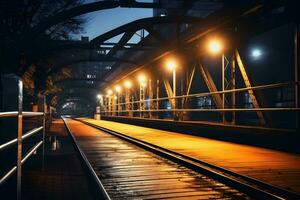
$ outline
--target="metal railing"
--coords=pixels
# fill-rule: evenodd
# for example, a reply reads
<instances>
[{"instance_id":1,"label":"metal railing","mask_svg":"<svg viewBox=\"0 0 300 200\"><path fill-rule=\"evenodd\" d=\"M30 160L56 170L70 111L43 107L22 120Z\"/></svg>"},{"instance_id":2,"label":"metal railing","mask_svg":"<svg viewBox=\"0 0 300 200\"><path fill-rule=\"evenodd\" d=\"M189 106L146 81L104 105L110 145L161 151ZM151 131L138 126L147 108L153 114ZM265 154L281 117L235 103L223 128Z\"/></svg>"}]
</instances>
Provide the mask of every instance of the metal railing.
<instances>
[{"instance_id":1,"label":"metal railing","mask_svg":"<svg viewBox=\"0 0 300 200\"><path fill-rule=\"evenodd\" d=\"M212 103L214 94L215 95L230 94L235 95L239 93L251 91L265 90L287 88L293 88L297 85L299 85L299 82L287 82L285 83L279 83L262 85L250 87L240 88L221 91L196 93L171 97L165 97L148 99L140 100L135 100L127 102L119 102L119 97L113 99L111 95L111 97L106 97L103 102L102 108L100 114L107 116L126 116L130 113L158 113L169 112L173 113L188 112L218 112L222 114L230 112L275 112L279 111L294 112L299 112L300 108L296 107L261 107L257 108L251 107L252 108L240 107L233 107L230 103L224 108L215 108L213 105L212 108L203 107L199 108L185 108L183 105L187 99L203 97L212 97ZM161 108L159 103L165 101L169 101L169 102L173 101L175 108L170 106L170 108ZM139 105L147 103L147 101L150 106L147 108L142 109ZM131 109L126 109L128 104L130 104ZM113 104L112 101L116 101Z\"/></svg>"},{"instance_id":2,"label":"metal railing","mask_svg":"<svg viewBox=\"0 0 300 200\"><path fill-rule=\"evenodd\" d=\"M42 146L42 165L44 166L45 142L45 128L46 122L45 101L45 97L43 97L43 104L44 112L23 112L23 84L22 80L19 80L18 87L18 111L6 112L0 112L0 118L12 118L17 117L17 138L11 140L3 144L0 144L0 153L5 150L14 146L17 145L17 161L16 165L11 167L0 179L0 187L11 177L17 172L17 199L20 200L21 198L21 188L22 166L38 149L38 148ZM43 118L42 126L37 127L32 129L24 134L23 133L23 118L28 117L39 117L39 116ZM42 131L42 139L32 146L28 152L22 157L22 142L27 139L35 135Z\"/></svg>"}]
</instances>

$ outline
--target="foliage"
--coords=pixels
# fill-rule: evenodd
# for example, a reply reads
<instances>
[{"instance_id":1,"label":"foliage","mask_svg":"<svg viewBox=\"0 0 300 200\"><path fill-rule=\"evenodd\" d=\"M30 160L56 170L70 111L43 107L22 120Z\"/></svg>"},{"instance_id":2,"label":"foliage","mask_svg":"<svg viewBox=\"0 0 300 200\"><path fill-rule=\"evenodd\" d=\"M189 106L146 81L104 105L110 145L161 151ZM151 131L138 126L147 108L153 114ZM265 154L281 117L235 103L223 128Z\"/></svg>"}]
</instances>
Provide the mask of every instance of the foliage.
<instances>
[{"instance_id":1,"label":"foliage","mask_svg":"<svg viewBox=\"0 0 300 200\"><path fill-rule=\"evenodd\" d=\"M49 95L50 100L56 94L61 92L62 88L56 84L57 82L67 78L70 78L72 74L69 69L64 69L57 73L50 76L47 75L47 72L51 66L51 63L46 63L49 61L48 54L53 47L53 40L71 40L73 34L77 34L83 31L83 26L86 20L84 17L77 17L69 19L53 26L37 37L29 41L24 40L23 36L31 29L39 24L49 17L54 16L58 13L65 11L80 5L85 1L82 0L0 0L0 61L1 59L0 67L1 73L17 73L23 77L24 90L32 97L38 94L44 94Z\"/></svg>"}]
</instances>

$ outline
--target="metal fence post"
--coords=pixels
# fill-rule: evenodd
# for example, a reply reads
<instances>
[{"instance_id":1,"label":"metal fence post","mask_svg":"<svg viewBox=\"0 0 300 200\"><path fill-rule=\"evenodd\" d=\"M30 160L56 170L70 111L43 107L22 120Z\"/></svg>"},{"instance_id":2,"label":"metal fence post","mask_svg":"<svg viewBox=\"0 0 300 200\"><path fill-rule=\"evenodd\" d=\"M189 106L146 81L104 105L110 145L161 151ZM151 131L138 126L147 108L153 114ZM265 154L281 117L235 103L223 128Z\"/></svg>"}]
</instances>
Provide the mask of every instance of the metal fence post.
<instances>
[{"instance_id":1,"label":"metal fence post","mask_svg":"<svg viewBox=\"0 0 300 200\"><path fill-rule=\"evenodd\" d=\"M21 176L22 171L21 169L22 165L21 160L22 162L22 140L23 122L23 117L22 113L23 107L23 84L22 80L19 80L18 85L19 92L18 97L18 127L17 146L17 200L21 200Z\"/></svg>"}]
</instances>

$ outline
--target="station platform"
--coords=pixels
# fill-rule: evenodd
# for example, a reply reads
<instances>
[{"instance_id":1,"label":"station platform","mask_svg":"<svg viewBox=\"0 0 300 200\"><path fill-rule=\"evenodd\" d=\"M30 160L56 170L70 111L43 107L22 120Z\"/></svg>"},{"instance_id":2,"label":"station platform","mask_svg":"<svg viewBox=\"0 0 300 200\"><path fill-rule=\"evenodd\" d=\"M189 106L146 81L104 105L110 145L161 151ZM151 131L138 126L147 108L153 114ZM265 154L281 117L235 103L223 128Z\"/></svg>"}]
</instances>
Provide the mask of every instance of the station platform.
<instances>
[{"instance_id":1,"label":"station platform","mask_svg":"<svg viewBox=\"0 0 300 200\"><path fill-rule=\"evenodd\" d=\"M291 153L283 152L266 148L252 146L248 145L216 140L197 136L151 128L103 120L96 120L85 118L78 118L82 121L90 123L113 131L118 132L161 147L210 163L230 170L265 182L300 194L300 155Z\"/></svg>"}]
</instances>

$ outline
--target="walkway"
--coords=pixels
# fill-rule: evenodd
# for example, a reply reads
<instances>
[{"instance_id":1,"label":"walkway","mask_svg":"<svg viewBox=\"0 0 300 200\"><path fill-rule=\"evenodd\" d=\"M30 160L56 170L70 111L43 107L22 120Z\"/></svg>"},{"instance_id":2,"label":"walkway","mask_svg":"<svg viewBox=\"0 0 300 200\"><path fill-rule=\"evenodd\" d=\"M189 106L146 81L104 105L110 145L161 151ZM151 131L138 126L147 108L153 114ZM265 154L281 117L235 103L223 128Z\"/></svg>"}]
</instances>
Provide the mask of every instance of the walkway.
<instances>
[{"instance_id":1,"label":"walkway","mask_svg":"<svg viewBox=\"0 0 300 200\"><path fill-rule=\"evenodd\" d=\"M269 183L295 192L300 193L300 155L281 152L264 148L250 146L221 141L190 135L166 131L121 123L109 121L88 119L85 118L81 120L118 132L119 132L138 139L190 156L231 170L245 175L250 176Z\"/></svg>"}]
</instances>

